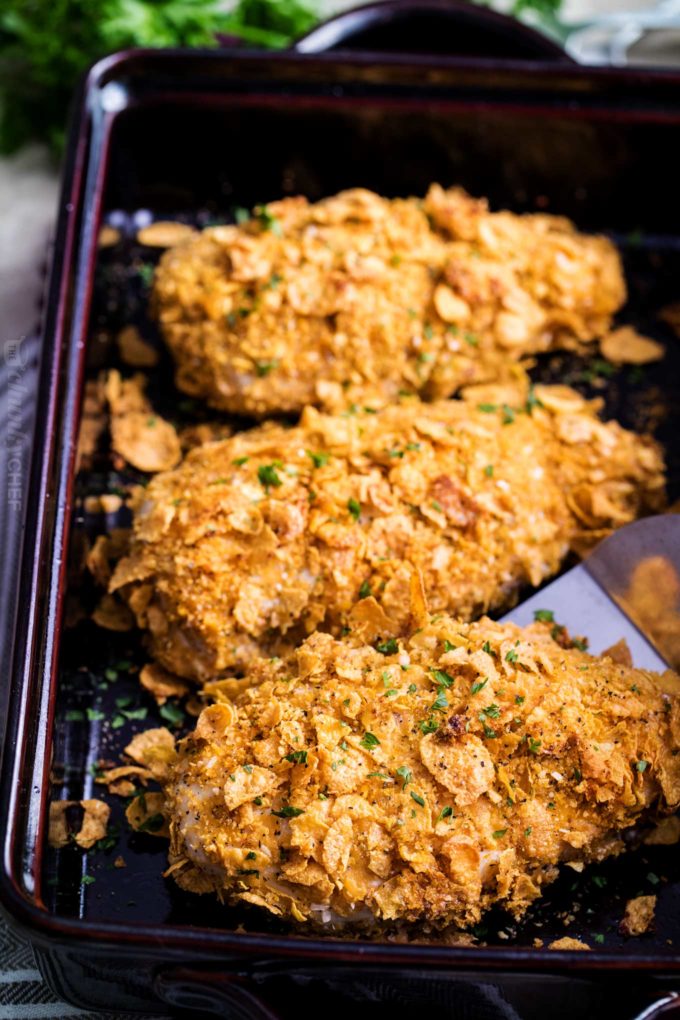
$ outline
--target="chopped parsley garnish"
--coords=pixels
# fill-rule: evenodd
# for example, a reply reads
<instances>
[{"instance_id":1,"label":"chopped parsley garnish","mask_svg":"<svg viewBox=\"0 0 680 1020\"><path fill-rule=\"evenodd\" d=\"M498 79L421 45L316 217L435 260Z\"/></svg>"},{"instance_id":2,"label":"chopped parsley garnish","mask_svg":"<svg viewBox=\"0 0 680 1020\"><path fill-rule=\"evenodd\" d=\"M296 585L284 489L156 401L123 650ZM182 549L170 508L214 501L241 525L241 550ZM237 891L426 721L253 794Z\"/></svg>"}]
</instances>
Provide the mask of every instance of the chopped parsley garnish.
<instances>
[{"instance_id":1,"label":"chopped parsley garnish","mask_svg":"<svg viewBox=\"0 0 680 1020\"><path fill-rule=\"evenodd\" d=\"M478 410L484 413L495 413L498 409L498 405L490 403L479 403L478 406Z\"/></svg>"},{"instance_id":2,"label":"chopped parsley garnish","mask_svg":"<svg viewBox=\"0 0 680 1020\"><path fill-rule=\"evenodd\" d=\"M260 873L258 869L238 869L236 873L239 876L252 876L259 877Z\"/></svg>"},{"instance_id":3,"label":"chopped parsley garnish","mask_svg":"<svg viewBox=\"0 0 680 1020\"><path fill-rule=\"evenodd\" d=\"M380 745L380 741L374 734L367 730L360 742L360 746L369 751Z\"/></svg>"},{"instance_id":4,"label":"chopped parsley garnish","mask_svg":"<svg viewBox=\"0 0 680 1020\"><path fill-rule=\"evenodd\" d=\"M525 837L528 837L532 832L532 826L527 826L529 827L525 828L524 833Z\"/></svg>"},{"instance_id":5,"label":"chopped parsley garnish","mask_svg":"<svg viewBox=\"0 0 680 1020\"><path fill-rule=\"evenodd\" d=\"M408 766L401 766L396 769L396 774L403 779L403 784L402 789L405 789L407 785L411 782L413 778L413 774L411 770Z\"/></svg>"},{"instance_id":6,"label":"chopped parsley garnish","mask_svg":"<svg viewBox=\"0 0 680 1020\"><path fill-rule=\"evenodd\" d=\"M493 477L494 472L494 468L493 464L487 464L484 469L484 474L489 478Z\"/></svg>"},{"instance_id":7,"label":"chopped parsley garnish","mask_svg":"<svg viewBox=\"0 0 680 1020\"><path fill-rule=\"evenodd\" d=\"M413 800L421 807L425 807L425 802L424 798L415 792L411 791L410 795Z\"/></svg>"},{"instance_id":8,"label":"chopped parsley garnish","mask_svg":"<svg viewBox=\"0 0 680 1020\"><path fill-rule=\"evenodd\" d=\"M491 727L484 723L483 727L483 731L485 736L490 739L496 738L497 734L495 730Z\"/></svg>"},{"instance_id":9,"label":"chopped parsley garnish","mask_svg":"<svg viewBox=\"0 0 680 1020\"><path fill-rule=\"evenodd\" d=\"M416 692L417 691L417 687L414 683L410 683L407 689L407 694L412 694Z\"/></svg>"},{"instance_id":10,"label":"chopped parsley garnish","mask_svg":"<svg viewBox=\"0 0 680 1020\"><path fill-rule=\"evenodd\" d=\"M358 595L359 599L364 599L371 596L371 589L370 584L368 580L364 580L361 585L359 589Z\"/></svg>"},{"instance_id":11,"label":"chopped parsley garnish","mask_svg":"<svg viewBox=\"0 0 680 1020\"><path fill-rule=\"evenodd\" d=\"M438 731L439 725L433 718L429 718L431 719L421 721L419 725L421 732L426 735Z\"/></svg>"},{"instance_id":12,"label":"chopped parsley garnish","mask_svg":"<svg viewBox=\"0 0 680 1020\"><path fill-rule=\"evenodd\" d=\"M482 647L483 651L490 655L494 655L495 654L488 640L486 641L485 641Z\"/></svg>"},{"instance_id":13,"label":"chopped parsley garnish","mask_svg":"<svg viewBox=\"0 0 680 1020\"><path fill-rule=\"evenodd\" d=\"M166 720L172 727L179 727L184 721L185 715L182 709L178 706L169 701L160 707L159 712L162 718Z\"/></svg>"},{"instance_id":14,"label":"chopped parsley garnish","mask_svg":"<svg viewBox=\"0 0 680 1020\"><path fill-rule=\"evenodd\" d=\"M573 647L583 652L587 651L588 647L588 638L573 638L572 643Z\"/></svg>"},{"instance_id":15,"label":"chopped parsley garnish","mask_svg":"<svg viewBox=\"0 0 680 1020\"><path fill-rule=\"evenodd\" d=\"M505 828L503 829L495 830L492 835L494 839L499 839L505 836L508 830Z\"/></svg>"},{"instance_id":16,"label":"chopped parsley garnish","mask_svg":"<svg viewBox=\"0 0 680 1020\"><path fill-rule=\"evenodd\" d=\"M544 406L540 399L536 396L534 386L530 384L525 407L526 413L530 415L533 413L534 408Z\"/></svg>"},{"instance_id":17,"label":"chopped parsley garnish","mask_svg":"<svg viewBox=\"0 0 680 1020\"><path fill-rule=\"evenodd\" d=\"M469 345L476 348L479 344L479 338L474 334L468 331L463 334L465 342Z\"/></svg>"},{"instance_id":18,"label":"chopped parsley garnish","mask_svg":"<svg viewBox=\"0 0 680 1020\"><path fill-rule=\"evenodd\" d=\"M448 817L453 816L453 808L448 806L443 807L438 816L436 822L438 822Z\"/></svg>"},{"instance_id":19,"label":"chopped parsley garnish","mask_svg":"<svg viewBox=\"0 0 680 1020\"><path fill-rule=\"evenodd\" d=\"M263 285L263 289L276 289L281 281L282 281L283 277L277 273L273 273L269 280Z\"/></svg>"},{"instance_id":20,"label":"chopped parsley garnish","mask_svg":"<svg viewBox=\"0 0 680 1020\"><path fill-rule=\"evenodd\" d=\"M270 487L277 487L281 486L282 482L277 472L276 467L281 465L277 463L262 465L258 468L258 479L267 492Z\"/></svg>"},{"instance_id":21,"label":"chopped parsley garnish","mask_svg":"<svg viewBox=\"0 0 680 1020\"><path fill-rule=\"evenodd\" d=\"M642 773L648 768L649 762L645 760L637 760L635 767L638 773Z\"/></svg>"},{"instance_id":22,"label":"chopped parsley garnish","mask_svg":"<svg viewBox=\"0 0 680 1020\"><path fill-rule=\"evenodd\" d=\"M391 781L391 777L383 773L377 771L369 773L367 777L370 778L374 777L383 779L384 780Z\"/></svg>"},{"instance_id":23,"label":"chopped parsley garnish","mask_svg":"<svg viewBox=\"0 0 680 1020\"><path fill-rule=\"evenodd\" d=\"M437 669L432 669L431 671L437 683L444 687L449 688L453 685L454 681L453 677L445 671Z\"/></svg>"},{"instance_id":24,"label":"chopped parsley garnish","mask_svg":"<svg viewBox=\"0 0 680 1020\"><path fill-rule=\"evenodd\" d=\"M235 459L231 462L235 466L241 466L247 463L249 459L246 455Z\"/></svg>"},{"instance_id":25,"label":"chopped parsley garnish","mask_svg":"<svg viewBox=\"0 0 680 1020\"><path fill-rule=\"evenodd\" d=\"M503 404L502 409L503 415L502 419L502 423L505 425L513 423L515 420L515 411L510 407L506 404Z\"/></svg>"},{"instance_id":26,"label":"chopped parsley garnish","mask_svg":"<svg viewBox=\"0 0 680 1020\"><path fill-rule=\"evenodd\" d=\"M659 877L653 872L649 872L646 877L649 882L653 885L658 885L661 881Z\"/></svg>"},{"instance_id":27,"label":"chopped parsley garnish","mask_svg":"<svg viewBox=\"0 0 680 1020\"><path fill-rule=\"evenodd\" d=\"M431 711L444 711L449 707L444 687L440 687L436 698L431 707Z\"/></svg>"},{"instance_id":28,"label":"chopped parsley garnish","mask_svg":"<svg viewBox=\"0 0 680 1020\"><path fill-rule=\"evenodd\" d=\"M511 649L505 654L505 659L507 662L514 663L518 661L519 656L515 649Z\"/></svg>"},{"instance_id":29,"label":"chopped parsley garnish","mask_svg":"<svg viewBox=\"0 0 680 1020\"><path fill-rule=\"evenodd\" d=\"M263 230L269 230L277 236L281 236L282 231L280 221L271 213L266 205L264 206L256 206L254 212Z\"/></svg>"},{"instance_id":30,"label":"chopped parsley garnish","mask_svg":"<svg viewBox=\"0 0 680 1020\"><path fill-rule=\"evenodd\" d=\"M455 650L456 646L451 643L448 639L444 639L444 646L445 652L449 652Z\"/></svg>"},{"instance_id":31,"label":"chopped parsley garnish","mask_svg":"<svg viewBox=\"0 0 680 1020\"><path fill-rule=\"evenodd\" d=\"M330 454L326 452L321 452L306 450L307 454L312 461L315 468L320 468L326 465L330 459Z\"/></svg>"},{"instance_id":32,"label":"chopped parsley garnish","mask_svg":"<svg viewBox=\"0 0 680 1020\"><path fill-rule=\"evenodd\" d=\"M384 655L392 655L398 653L398 641L394 638L390 638L382 642L376 643L376 650Z\"/></svg>"},{"instance_id":33,"label":"chopped parsley garnish","mask_svg":"<svg viewBox=\"0 0 680 1020\"><path fill-rule=\"evenodd\" d=\"M441 504L436 500L431 501L431 505L434 510L439 513L443 512L443 509Z\"/></svg>"},{"instance_id":34,"label":"chopped parsley garnish","mask_svg":"<svg viewBox=\"0 0 680 1020\"><path fill-rule=\"evenodd\" d=\"M86 710L86 714L88 721L99 721L105 718L105 714L101 711L97 709L89 708L89 706Z\"/></svg>"},{"instance_id":35,"label":"chopped parsley garnish","mask_svg":"<svg viewBox=\"0 0 680 1020\"><path fill-rule=\"evenodd\" d=\"M545 609L534 610L534 620L538 622L547 622L554 623L554 611Z\"/></svg>"},{"instance_id":36,"label":"chopped parsley garnish","mask_svg":"<svg viewBox=\"0 0 680 1020\"><path fill-rule=\"evenodd\" d=\"M539 750L542 745L542 741L533 738L528 736L527 739L528 746L530 753L534 754L538 754Z\"/></svg>"},{"instance_id":37,"label":"chopped parsley garnish","mask_svg":"<svg viewBox=\"0 0 680 1020\"><path fill-rule=\"evenodd\" d=\"M281 818L294 818L299 816L304 813L304 810L290 805L286 805L277 811L272 811L272 814Z\"/></svg>"},{"instance_id":38,"label":"chopped parsley garnish","mask_svg":"<svg viewBox=\"0 0 680 1020\"><path fill-rule=\"evenodd\" d=\"M266 377L273 370L279 366L279 359L270 359L272 360L255 361L256 372L258 377Z\"/></svg>"},{"instance_id":39,"label":"chopped parsley garnish","mask_svg":"<svg viewBox=\"0 0 680 1020\"><path fill-rule=\"evenodd\" d=\"M471 694L474 695L478 694L486 685L488 682L488 677L481 681L474 682L471 688Z\"/></svg>"},{"instance_id":40,"label":"chopped parsley garnish","mask_svg":"<svg viewBox=\"0 0 680 1020\"><path fill-rule=\"evenodd\" d=\"M515 703L518 705L522 705L525 701L525 696L523 695L517 695L515 698Z\"/></svg>"},{"instance_id":41,"label":"chopped parsley garnish","mask_svg":"<svg viewBox=\"0 0 680 1020\"><path fill-rule=\"evenodd\" d=\"M96 878L91 875L84 875L81 879L80 884L83 886L90 885L96 882Z\"/></svg>"},{"instance_id":42,"label":"chopped parsley garnish","mask_svg":"<svg viewBox=\"0 0 680 1020\"><path fill-rule=\"evenodd\" d=\"M361 507L359 502L354 498L350 498L347 503L347 508L350 514L355 521L358 521L361 513Z\"/></svg>"},{"instance_id":43,"label":"chopped parsley garnish","mask_svg":"<svg viewBox=\"0 0 680 1020\"><path fill-rule=\"evenodd\" d=\"M66 711L64 718L68 722L83 721L85 718L85 714L82 710L76 709Z\"/></svg>"},{"instance_id":44,"label":"chopped parsley garnish","mask_svg":"<svg viewBox=\"0 0 680 1020\"><path fill-rule=\"evenodd\" d=\"M480 713L480 721L483 721L483 717L491 718L496 719L500 717L500 712L499 708L497 704L493 703L482 709Z\"/></svg>"},{"instance_id":45,"label":"chopped parsley garnish","mask_svg":"<svg viewBox=\"0 0 680 1020\"><path fill-rule=\"evenodd\" d=\"M284 756L283 759L294 764L306 764L308 755L306 750L299 750L290 753Z\"/></svg>"}]
</instances>

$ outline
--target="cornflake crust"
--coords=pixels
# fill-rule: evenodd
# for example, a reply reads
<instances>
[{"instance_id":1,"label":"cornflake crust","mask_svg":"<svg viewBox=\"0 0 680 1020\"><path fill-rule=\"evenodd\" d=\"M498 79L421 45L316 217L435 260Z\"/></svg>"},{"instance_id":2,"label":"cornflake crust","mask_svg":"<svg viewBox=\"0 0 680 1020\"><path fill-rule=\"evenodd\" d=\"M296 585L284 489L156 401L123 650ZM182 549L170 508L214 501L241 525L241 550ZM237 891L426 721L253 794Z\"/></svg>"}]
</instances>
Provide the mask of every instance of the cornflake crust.
<instances>
[{"instance_id":1,"label":"cornflake crust","mask_svg":"<svg viewBox=\"0 0 680 1020\"><path fill-rule=\"evenodd\" d=\"M523 629L485 619L469 625L438 615L416 627L408 638L367 645L317 632L287 659L256 661L242 683L201 714L194 733L182 742L164 784L171 835L170 874L184 889L217 894L223 901L252 903L285 918L322 924L345 923L368 927L396 921L469 927L491 906L500 904L518 919L557 875L559 864L585 865L624 851L624 831L676 810L680 802L680 678L676 673L654 674L563 647L553 639L550 622Z\"/></svg>"},{"instance_id":2,"label":"cornflake crust","mask_svg":"<svg viewBox=\"0 0 680 1020\"><path fill-rule=\"evenodd\" d=\"M557 571L570 548L584 552L614 529L664 506L664 467L659 447L651 440L597 419L594 407L568 387L535 386L522 403L451 401L423 404L416 397L373 413L370 408L331 417L308 407L296 428L270 424L191 451L176 471L158 475L133 498L134 528L129 555L116 565L109 589L124 596L139 626L149 631L153 658L176 675L204 682L245 667L254 656L283 654L318 627L340 635L358 599L385 637L400 633L410 617L409 580L414 566L420 570L432 612L448 611L466 620L513 603L524 585L536 586Z\"/></svg>"},{"instance_id":3,"label":"cornflake crust","mask_svg":"<svg viewBox=\"0 0 680 1020\"><path fill-rule=\"evenodd\" d=\"M163 256L154 276L153 309L175 361L177 387L223 410L259 416L300 411L308 404L336 408L343 401L343 389L370 391L379 402L394 400L402 389L435 399L450 395L466 384L497 380L509 365L530 354L563 347L581 348L606 332L627 295L618 252L606 238L579 234L568 219L541 214L490 213L486 202L455 188L446 191L434 184L423 199L387 199L358 188L312 204L302 197L290 198L256 209L253 218L237 226L215 226L184 237Z\"/></svg>"}]
</instances>

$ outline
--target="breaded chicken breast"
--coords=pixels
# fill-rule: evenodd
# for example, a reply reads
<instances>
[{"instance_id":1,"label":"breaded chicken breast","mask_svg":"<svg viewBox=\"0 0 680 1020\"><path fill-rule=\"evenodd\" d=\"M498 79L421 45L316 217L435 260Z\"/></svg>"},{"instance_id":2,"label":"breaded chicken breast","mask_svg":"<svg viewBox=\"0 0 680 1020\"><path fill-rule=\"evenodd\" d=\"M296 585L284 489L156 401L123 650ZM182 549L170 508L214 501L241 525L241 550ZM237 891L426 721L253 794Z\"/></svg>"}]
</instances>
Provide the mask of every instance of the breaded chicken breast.
<instances>
[{"instance_id":1,"label":"breaded chicken breast","mask_svg":"<svg viewBox=\"0 0 680 1020\"><path fill-rule=\"evenodd\" d=\"M254 656L282 654L319 627L339 635L357 599L378 601L385 635L398 633L409 617L409 579L414 565L422 572L432 612L448 611L466 620L514 602L523 584L537 585L557 570L571 547L582 548L643 513L660 509L664 499L664 468L658 445L613 423L602 423L584 399L565 387L536 387L525 409L449 400L425 405L414 397L374 413L367 409L336 417L307 408L297 428L270 424L191 451L177 469L157 475L137 497L130 554L116 566L110 591L122 590L142 627L149 631L153 656L172 672L201 681L245 667Z\"/></svg>"},{"instance_id":2,"label":"breaded chicken breast","mask_svg":"<svg viewBox=\"0 0 680 1020\"><path fill-rule=\"evenodd\" d=\"M257 905L290 919L328 923L337 917L359 925L401 921L463 926L474 925L491 905L499 904L518 918L557 875L559 863L583 864L623 852L625 830L679 807L680 794L680 676L638 670L555 643L548 623L523 629L485 619L467 626L447 616L435 616L405 638L371 646L317 632L287 659L254 662L245 681L222 682L221 702L203 710L194 733L183 742L165 791L171 832L171 874L183 888Z\"/></svg>"},{"instance_id":3,"label":"breaded chicken breast","mask_svg":"<svg viewBox=\"0 0 680 1020\"><path fill-rule=\"evenodd\" d=\"M555 216L490 213L485 201L472 198L460 189L445 190L433 184L425 199L385 199L359 188L310 205L305 198L289 198L261 208L255 217L240 225L211 227L172 248L163 256L155 276L153 308L175 361L177 387L221 409L258 416L299 411L307 404L338 408L347 397L346 388L368 391L385 403L404 389L434 398L450 395L463 385L500 378L508 364L530 353L587 343L605 332L626 294L619 256L608 239L578 233L570 221Z\"/></svg>"}]
</instances>

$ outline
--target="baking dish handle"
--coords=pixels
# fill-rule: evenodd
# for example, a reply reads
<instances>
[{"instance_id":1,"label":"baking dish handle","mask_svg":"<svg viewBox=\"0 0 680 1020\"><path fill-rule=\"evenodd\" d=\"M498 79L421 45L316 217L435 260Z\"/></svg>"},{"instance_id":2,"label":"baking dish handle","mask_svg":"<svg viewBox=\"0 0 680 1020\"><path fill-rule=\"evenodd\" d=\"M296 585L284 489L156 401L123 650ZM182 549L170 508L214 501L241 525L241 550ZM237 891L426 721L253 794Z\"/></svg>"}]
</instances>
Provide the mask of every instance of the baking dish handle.
<instances>
[{"instance_id":1,"label":"baking dish handle","mask_svg":"<svg viewBox=\"0 0 680 1020\"><path fill-rule=\"evenodd\" d=\"M633 1020L678 1020L680 1017L680 993L674 992L670 992L666 995L644 1009L633 1018Z\"/></svg>"},{"instance_id":2,"label":"baking dish handle","mask_svg":"<svg viewBox=\"0 0 680 1020\"><path fill-rule=\"evenodd\" d=\"M465 0L383 0L343 12L317 26L295 43L292 48L299 53L312 54L340 50L452 56L482 59L539 61L569 65L574 63L571 57L551 39L514 18Z\"/></svg>"},{"instance_id":3,"label":"baking dish handle","mask_svg":"<svg viewBox=\"0 0 680 1020\"><path fill-rule=\"evenodd\" d=\"M253 980L242 975L224 970L220 971L194 970L188 967L178 967L171 970L162 970L157 973L154 982L154 991L160 1000L172 1008L191 1011L192 1015L208 1013L230 1020L280 1020L280 1016L253 990Z\"/></svg>"}]
</instances>

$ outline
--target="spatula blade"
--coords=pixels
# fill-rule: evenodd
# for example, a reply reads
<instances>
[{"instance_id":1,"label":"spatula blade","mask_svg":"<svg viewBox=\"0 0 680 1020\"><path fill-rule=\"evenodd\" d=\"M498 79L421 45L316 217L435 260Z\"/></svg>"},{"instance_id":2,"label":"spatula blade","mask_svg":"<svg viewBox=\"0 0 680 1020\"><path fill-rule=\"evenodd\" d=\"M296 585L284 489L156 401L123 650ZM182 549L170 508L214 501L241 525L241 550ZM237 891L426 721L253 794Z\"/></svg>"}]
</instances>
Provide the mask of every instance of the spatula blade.
<instances>
[{"instance_id":1,"label":"spatula blade","mask_svg":"<svg viewBox=\"0 0 680 1020\"><path fill-rule=\"evenodd\" d=\"M597 654L624 638L629 646L634 664L639 668L662 671L670 665L677 669L680 664L675 661L675 651L680 645L680 515L669 514L638 521L620 530L601 543L584 562L528 599L501 619L521 625L532 623L537 610L552 610L556 621L566 626L572 636L586 636L589 642L589 650Z\"/></svg>"}]
</instances>

